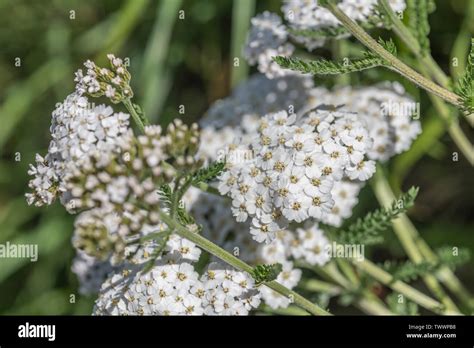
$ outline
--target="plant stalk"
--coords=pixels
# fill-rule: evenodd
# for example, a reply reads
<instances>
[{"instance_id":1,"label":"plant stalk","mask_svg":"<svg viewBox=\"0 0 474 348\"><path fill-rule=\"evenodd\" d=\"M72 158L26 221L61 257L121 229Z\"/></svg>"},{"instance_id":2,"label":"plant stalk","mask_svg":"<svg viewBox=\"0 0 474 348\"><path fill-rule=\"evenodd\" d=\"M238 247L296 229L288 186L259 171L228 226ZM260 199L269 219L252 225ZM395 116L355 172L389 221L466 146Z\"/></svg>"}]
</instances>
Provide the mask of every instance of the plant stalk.
<instances>
[{"instance_id":1,"label":"plant stalk","mask_svg":"<svg viewBox=\"0 0 474 348\"><path fill-rule=\"evenodd\" d=\"M462 104L459 96L452 92L438 85L425 77L408 66L390 53L369 35L365 31L365 30L338 8L334 2L328 0L327 4L327 8L361 43L384 59L388 63L390 68L396 71L420 87L436 95L459 108L461 108Z\"/></svg>"},{"instance_id":2,"label":"plant stalk","mask_svg":"<svg viewBox=\"0 0 474 348\"><path fill-rule=\"evenodd\" d=\"M161 219L180 236L189 240L204 250L217 257L237 269L248 273L252 275L253 268L246 263L200 235L190 231L181 225L165 213L164 212L160 212ZM290 299L290 301L314 315L330 315L330 313L293 291L287 288L276 281L273 281L263 284L280 294Z\"/></svg>"}]
</instances>

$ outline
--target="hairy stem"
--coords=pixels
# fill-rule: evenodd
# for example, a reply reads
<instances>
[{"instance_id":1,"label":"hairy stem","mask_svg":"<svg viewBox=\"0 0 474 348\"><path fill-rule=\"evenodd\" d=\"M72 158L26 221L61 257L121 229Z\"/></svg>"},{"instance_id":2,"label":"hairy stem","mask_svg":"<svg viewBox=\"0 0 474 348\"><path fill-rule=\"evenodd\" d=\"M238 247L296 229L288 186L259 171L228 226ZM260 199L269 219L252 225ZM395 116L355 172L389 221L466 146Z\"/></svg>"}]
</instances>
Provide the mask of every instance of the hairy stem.
<instances>
[{"instance_id":1,"label":"hairy stem","mask_svg":"<svg viewBox=\"0 0 474 348\"><path fill-rule=\"evenodd\" d=\"M393 26L392 29L418 59L419 63L418 65L422 74L427 77L431 76L441 85L445 88L449 88L450 79L439 66L430 54L422 54L418 41L407 27L403 23L394 12L386 0L379 0L379 2L388 16ZM430 94L430 97L441 118L447 123L449 134L471 165L474 165L474 150L472 145L460 127L458 122L453 118L447 105L436 97Z\"/></svg>"},{"instance_id":2,"label":"hairy stem","mask_svg":"<svg viewBox=\"0 0 474 348\"><path fill-rule=\"evenodd\" d=\"M325 292L333 295L337 295L343 292L343 290L353 291L357 290L357 286L348 281L338 270L334 263L332 262L323 267L314 267L304 263L297 263L297 265L311 270L325 278L336 283L337 285L328 282L312 279L302 283L301 286L304 290L319 292ZM394 313L389 310L382 300L381 300L367 289L363 289L360 295L355 300L354 305L362 311L368 314L377 315L393 315Z\"/></svg>"},{"instance_id":3,"label":"hairy stem","mask_svg":"<svg viewBox=\"0 0 474 348\"><path fill-rule=\"evenodd\" d=\"M448 77L434 60L430 54L422 54L420 45L418 41L411 32L404 24L392 9L387 0L379 0L379 2L392 24L392 29L397 35L420 61L422 66L426 67L432 77L442 86L448 88L450 81Z\"/></svg>"},{"instance_id":4,"label":"hairy stem","mask_svg":"<svg viewBox=\"0 0 474 348\"><path fill-rule=\"evenodd\" d=\"M369 35L365 32L366 31L350 18L342 11L337 6L333 1L327 1L327 8L361 43L384 59L389 65L389 67L427 91L436 95L459 108L463 106L459 96L452 92L438 85L414 70L398 59L386 50Z\"/></svg>"},{"instance_id":5,"label":"hairy stem","mask_svg":"<svg viewBox=\"0 0 474 348\"><path fill-rule=\"evenodd\" d=\"M217 245L200 235L190 231L181 225L165 213L164 212L160 212L161 219L180 236L191 241L204 250L217 257L237 269L248 273L252 275L253 268L245 262L234 256ZM290 301L314 315L330 315L327 311L318 306L295 292L287 288L276 281L273 281L263 284L280 294L290 299Z\"/></svg>"},{"instance_id":6,"label":"hairy stem","mask_svg":"<svg viewBox=\"0 0 474 348\"><path fill-rule=\"evenodd\" d=\"M140 130L143 134L145 126L145 125L135 109L130 99L124 99L122 102L129 112Z\"/></svg>"}]
</instances>

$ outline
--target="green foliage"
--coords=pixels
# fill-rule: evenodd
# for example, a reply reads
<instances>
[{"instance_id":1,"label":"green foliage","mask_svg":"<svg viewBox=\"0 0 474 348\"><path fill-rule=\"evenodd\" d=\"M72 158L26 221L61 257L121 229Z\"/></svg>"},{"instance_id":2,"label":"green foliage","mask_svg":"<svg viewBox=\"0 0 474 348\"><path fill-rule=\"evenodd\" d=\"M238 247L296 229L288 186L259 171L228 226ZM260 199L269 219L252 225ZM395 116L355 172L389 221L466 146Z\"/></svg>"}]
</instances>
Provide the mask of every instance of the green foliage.
<instances>
[{"instance_id":1,"label":"green foliage","mask_svg":"<svg viewBox=\"0 0 474 348\"><path fill-rule=\"evenodd\" d=\"M146 264L143 269L143 273L148 273L155 265L157 258L161 256L165 248L171 234L171 230L166 230L160 232L154 233L148 238L153 240L155 248L152 255L150 259ZM137 250L138 251L140 247L138 247Z\"/></svg>"},{"instance_id":2,"label":"green foliage","mask_svg":"<svg viewBox=\"0 0 474 348\"><path fill-rule=\"evenodd\" d=\"M379 38L378 41L379 44L386 50L390 53L395 56L397 55L397 49L395 44L391 38L387 40L383 40L382 38ZM366 54L372 55L375 53L369 52Z\"/></svg>"},{"instance_id":3,"label":"green foliage","mask_svg":"<svg viewBox=\"0 0 474 348\"><path fill-rule=\"evenodd\" d=\"M399 315L419 315L418 309L418 305L414 302L410 301L403 296L402 301L398 300L400 299L399 294L395 293L391 293L391 294L387 296L386 300L389 307L391 311Z\"/></svg>"},{"instance_id":4,"label":"green foliage","mask_svg":"<svg viewBox=\"0 0 474 348\"><path fill-rule=\"evenodd\" d=\"M307 73L315 75L329 75L342 74L360 71L381 66L383 62L380 58L372 57L365 57L361 59L352 60L348 60L341 62L334 62L326 59L312 60L304 60L299 58L285 57L280 56L274 58L274 61L278 63L281 67L304 73Z\"/></svg>"},{"instance_id":5,"label":"green foliage","mask_svg":"<svg viewBox=\"0 0 474 348\"><path fill-rule=\"evenodd\" d=\"M345 230L337 234L336 237L337 242L343 244L363 244L367 245L380 243L384 240L380 233L384 232L391 224L391 221L401 214L405 213L408 209L414 205L414 202L418 193L418 188L412 187L405 193L392 203L391 207L387 208L382 208L368 214L364 217L359 219Z\"/></svg>"},{"instance_id":6,"label":"green foliage","mask_svg":"<svg viewBox=\"0 0 474 348\"><path fill-rule=\"evenodd\" d=\"M387 64L384 59L369 51L365 51L363 58L351 60L347 58L339 62L324 59L312 60L307 60L298 58L278 56L273 58L276 63L285 68L295 71L316 75L333 75L357 72L381 66L386 66ZM379 39L379 43L388 51L395 56L397 52L395 45L391 39L386 41Z\"/></svg>"},{"instance_id":7,"label":"green foliage","mask_svg":"<svg viewBox=\"0 0 474 348\"><path fill-rule=\"evenodd\" d=\"M439 264L454 269L470 261L471 256L469 248L455 248L448 246L437 248L436 253L439 259Z\"/></svg>"},{"instance_id":8,"label":"green foliage","mask_svg":"<svg viewBox=\"0 0 474 348\"><path fill-rule=\"evenodd\" d=\"M423 276L434 272L444 266L454 269L469 261L470 257L470 253L468 249L460 248L462 249L457 249L448 246L437 249L436 253L438 256L438 260L436 263L425 261L416 264L410 261L398 262L387 261L383 264L383 268L392 274L394 281L398 280L403 281L413 281Z\"/></svg>"},{"instance_id":9,"label":"green foliage","mask_svg":"<svg viewBox=\"0 0 474 348\"><path fill-rule=\"evenodd\" d=\"M403 281L412 281L417 279L422 276L434 271L437 266L432 263L426 261L416 264L410 261L406 261L402 263L394 262L388 260L383 264L383 268L388 272L391 273L393 277L393 282L398 280Z\"/></svg>"},{"instance_id":10,"label":"green foliage","mask_svg":"<svg viewBox=\"0 0 474 348\"><path fill-rule=\"evenodd\" d=\"M133 108L136 112L139 118L143 125L149 125L149 121L147 117L145 115L142 109L138 104L132 103L132 106Z\"/></svg>"},{"instance_id":11,"label":"green foliage","mask_svg":"<svg viewBox=\"0 0 474 348\"><path fill-rule=\"evenodd\" d=\"M202 182L207 182L211 181L224 171L225 167L225 162L223 161L218 161L209 165L208 167L199 169L193 176L192 181L192 185L198 184Z\"/></svg>"},{"instance_id":12,"label":"green foliage","mask_svg":"<svg viewBox=\"0 0 474 348\"><path fill-rule=\"evenodd\" d=\"M196 226L199 232L202 228L202 226L198 226L195 221L194 217L187 212L183 203L181 202L177 209L176 215L178 220L181 225L186 226Z\"/></svg>"},{"instance_id":13,"label":"green foliage","mask_svg":"<svg viewBox=\"0 0 474 348\"><path fill-rule=\"evenodd\" d=\"M414 35L417 39L420 45L421 53L425 55L430 53L430 44L429 39L430 27L429 23L428 18L429 13L434 11L435 6L433 1L427 0L407 0L407 11L409 19L408 24L409 29Z\"/></svg>"},{"instance_id":14,"label":"green foliage","mask_svg":"<svg viewBox=\"0 0 474 348\"><path fill-rule=\"evenodd\" d=\"M252 275L256 282L257 287L263 283L272 281L276 279L281 272L282 270L282 266L279 262L275 264L267 265L266 264L260 265L258 265L253 268Z\"/></svg>"},{"instance_id":15,"label":"green foliage","mask_svg":"<svg viewBox=\"0 0 474 348\"><path fill-rule=\"evenodd\" d=\"M171 188L169 184L165 184L161 185L158 191L158 195L159 194L164 205L169 208L171 206L172 198L173 193Z\"/></svg>"},{"instance_id":16,"label":"green foliage","mask_svg":"<svg viewBox=\"0 0 474 348\"><path fill-rule=\"evenodd\" d=\"M463 106L463 111L468 114L474 113L474 38L471 38L471 49L467 61L467 66L463 76L458 82L456 88L456 92L461 98Z\"/></svg>"}]
</instances>

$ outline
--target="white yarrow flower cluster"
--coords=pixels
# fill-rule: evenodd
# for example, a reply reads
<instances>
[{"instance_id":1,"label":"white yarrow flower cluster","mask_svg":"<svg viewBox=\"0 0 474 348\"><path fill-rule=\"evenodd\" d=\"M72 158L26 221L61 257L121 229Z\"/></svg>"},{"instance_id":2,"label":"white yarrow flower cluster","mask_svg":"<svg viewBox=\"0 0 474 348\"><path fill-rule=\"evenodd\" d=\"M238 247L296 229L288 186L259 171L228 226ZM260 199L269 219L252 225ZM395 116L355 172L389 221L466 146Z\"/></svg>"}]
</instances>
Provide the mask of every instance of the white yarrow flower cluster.
<instances>
[{"instance_id":1,"label":"white yarrow flower cluster","mask_svg":"<svg viewBox=\"0 0 474 348\"><path fill-rule=\"evenodd\" d=\"M338 88L331 92L326 93L322 99L325 103L341 105L344 110L348 110L359 113L361 119L366 125L370 135L373 140L373 144L368 153L368 157L374 160L382 161L386 161L392 157L409 149L412 143L421 132L421 124L418 119L420 115L419 104L406 94L404 88L398 83L388 83L381 85L357 88L347 87Z\"/></svg>"},{"instance_id":2,"label":"white yarrow flower cluster","mask_svg":"<svg viewBox=\"0 0 474 348\"><path fill-rule=\"evenodd\" d=\"M124 113L114 113L111 107L103 105L96 106L90 105L88 99L74 92L67 97L63 103L59 104L52 114L51 135L52 139L45 157L36 154L36 166L30 165L29 175L35 176L28 185L34 191L26 195L28 203L38 206L51 204L56 198L60 197L63 204L67 204L69 200L69 193L64 180L68 173L70 165L87 157L90 152L99 151L106 151L114 147L117 139L129 130L129 115Z\"/></svg>"},{"instance_id":3,"label":"white yarrow flower cluster","mask_svg":"<svg viewBox=\"0 0 474 348\"><path fill-rule=\"evenodd\" d=\"M94 62L87 60L84 64L86 69L85 74L81 68L75 73L76 91L80 94L87 94L91 96L98 97L104 95L114 103L118 103L122 101L133 97L133 92L129 85L131 77L124 62L121 58L116 57L112 54L108 54L107 56L109 60L111 69L98 67Z\"/></svg>"},{"instance_id":4,"label":"white yarrow flower cluster","mask_svg":"<svg viewBox=\"0 0 474 348\"><path fill-rule=\"evenodd\" d=\"M149 259L152 249L131 263L125 265L120 272L113 273L103 284L94 308L94 315L247 315L251 309L258 307L260 303L260 296L251 277L243 272L236 271L221 264L211 263L201 277L194 268L193 263L199 259L200 251L194 244L179 237L173 236L167 244L166 253L158 259L148 274L140 271L140 266Z\"/></svg>"},{"instance_id":5,"label":"white yarrow flower cluster","mask_svg":"<svg viewBox=\"0 0 474 348\"><path fill-rule=\"evenodd\" d=\"M228 162L230 168L220 177L219 192L232 198L232 210L238 222L252 221L251 233L256 241L270 243L275 237L275 233L290 222L302 222L309 218L319 221L332 210L334 202L330 193L335 181L339 181L346 177L351 180L364 181L371 177L375 170L375 163L365 159L365 154L371 146L371 140L365 128L357 119L357 115L335 110L317 109L297 122L296 115L289 115L284 111L266 116L262 119L260 129L252 142L229 146L228 157L239 161Z\"/></svg>"},{"instance_id":6,"label":"white yarrow flower cluster","mask_svg":"<svg viewBox=\"0 0 474 348\"><path fill-rule=\"evenodd\" d=\"M291 28L298 30L319 30L329 28L336 28L341 26L339 20L327 9L319 5L317 0L284 0L284 4L282 7L282 11ZM360 22L368 22L376 13L377 0L341 0L336 4L346 15L355 21ZM325 42L325 38L314 38L302 35L291 35L296 41L303 44L310 50L322 46ZM405 0L389 0L389 4L394 11L398 13L403 12L406 6ZM341 34L339 38L347 37L347 34Z\"/></svg>"},{"instance_id":7,"label":"white yarrow flower cluster","mask_svg":"<svg viewBox=\"0 0 474 348\"><path fill-rule=\"evenodd\" d=\"M287 42L288 34L285 27L282 23L281 18L277 15L269 12L265 12L251 19L251 27L244 50L244 56L250 65L257 65L260 72L264 73L269 78L279 77L292 72L288 70L281 68L277 63L273 61L273 57L280 56L291 56L294 51L294 47L291 43Z\"/></svg>"}]
</instances>

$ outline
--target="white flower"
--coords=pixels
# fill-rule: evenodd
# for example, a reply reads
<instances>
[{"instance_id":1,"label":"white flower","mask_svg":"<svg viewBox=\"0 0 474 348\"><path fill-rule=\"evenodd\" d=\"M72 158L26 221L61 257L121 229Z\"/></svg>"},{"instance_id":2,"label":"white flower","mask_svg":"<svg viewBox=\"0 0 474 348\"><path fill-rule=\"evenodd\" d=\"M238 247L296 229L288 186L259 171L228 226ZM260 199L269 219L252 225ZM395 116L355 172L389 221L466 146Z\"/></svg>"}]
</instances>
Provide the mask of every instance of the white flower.
<instances>
[{"instance_id":1,"label":"white flower","mask_svg":"<svg viewBox=\"0 0 474 348\"><path fill-rule=\"evenodd\" d=\"M246 149L254 154L255 160L249 165L244 162L234 162L229 171L221 175L219 187L221 193L229 195L232 199L232 212L238 222L245 222L250 216L252 219L251 234L256 241L270 243L275 236L273 232L292 221L302 222L311 217L321 221L330 213L334 203L330 193L335 183L343 180L347 175L351 179L365 182L373 173L375 168L372 162L366 161L365 156L371 144L366 130L355 114L346 112L332 106L325 108L319 108L300 118L282 111L263 117L259 128L254 136L248 139L242 139L240 144L231 146ZM272 218L269 226L269 214L279 211L282 218ZM362 158L356 165L351 160ZM355 155L356 150L360 155Z\"/></svg>"},{"instance_id":2,"label":"white flower","mask_svg":"<svg viewBox=\"0 0 474 348\"><path fill-rule=\"evenodd\" d=\"M258 64L258 68L260 72L265 73L268 78L279 77L285 75L286 71L273 61L273 57L281 55L284 56L290 56L294 50L294 46L287 42L288 35L285 28L282 24L281 18L278 15L266 12L251 19L251 27L244 50L244 58L252 65Z\"/></svg>"},{"instance_id":3,"label":"white flower","mask_svg":"<svg viewBox=\"0 0 474 348\"><path fill-rule=\"evenodd\" d=\"M273 240L275 236L275 232L280 228L272 219L270 215L265 215L260 218L262 219L252 218L252 224L250 228L250 232L253 237L253 239L260 243L264 242L268 244Z\"/></svg>"},{"instance_id":4,"label":"white flower","mask_svg":"<svg viewBox=\"0 0 474 348\"><path fill-rule=\"evenodd\" d=\"M119 138L128 131L129 124L128 119L129 115L121 113L114 114L112 108L103 106L89 107L87 98L80 96L76 92L67 97L63 103L59 104L52 114L51 136L52 136L47 155L43 157L39 155L36 156L36 167L31 166L29 174L35 177L28 183L33 192L27 195L28 203L40 206L44 204L51 204L55 198L61 197L64 204L68 203L68 191L66 187L65 177L69 175L72 165L88 157L90 153L97 151L106 151L114 148ZM115 125L113 132L108 131L113 123Z\"/></svg>"},{"instance_id":5,"label":"white flower","mask_svg":"<svg viewBox=\"0 0 474 348\"><path fill-rule=\"evenodd\" d=\"M328 262L330 258L328 251L329 241L324 235L322 230L319 229L317 224L304 228L299 228L296 230L298 238L294 245L296 246L291 251L293 256L297 259L302 259L311 265L317 265L322 266Z\"/></svg>"}]
</instances>

